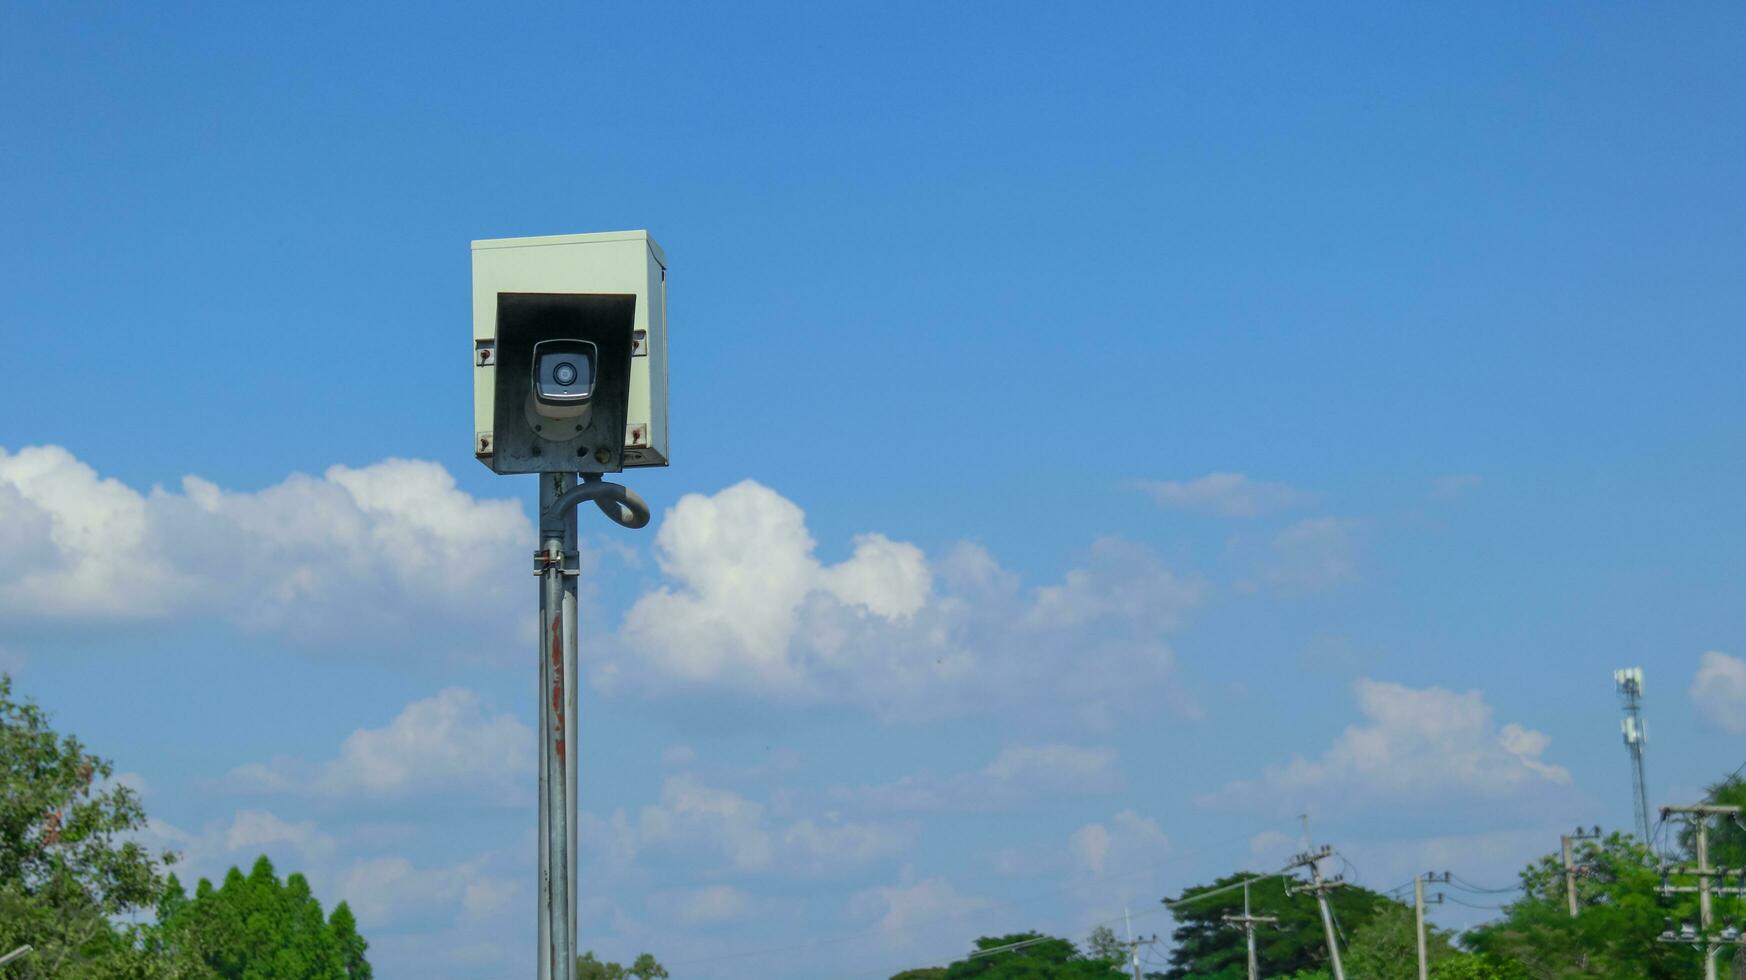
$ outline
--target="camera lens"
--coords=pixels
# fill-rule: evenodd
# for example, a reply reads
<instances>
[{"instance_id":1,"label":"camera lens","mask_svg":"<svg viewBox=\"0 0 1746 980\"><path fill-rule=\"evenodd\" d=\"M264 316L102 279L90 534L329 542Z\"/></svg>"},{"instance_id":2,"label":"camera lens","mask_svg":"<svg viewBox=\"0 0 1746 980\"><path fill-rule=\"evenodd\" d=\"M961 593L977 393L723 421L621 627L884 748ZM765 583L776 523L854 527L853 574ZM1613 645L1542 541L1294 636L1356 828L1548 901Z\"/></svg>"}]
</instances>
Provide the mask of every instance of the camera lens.
<instances>
[{"instance_id":1,"label":"camera lens","mask_svg":"<svg viewBox=\"0 0 1746 980\"><path fill-rule=\"evenodd\" d=\"M574 364L567 361L559 363L554 369L553 374L554 380L558 385L568 387L576 382L578 375L577 369Z\"/></svg>"}]
</instances>

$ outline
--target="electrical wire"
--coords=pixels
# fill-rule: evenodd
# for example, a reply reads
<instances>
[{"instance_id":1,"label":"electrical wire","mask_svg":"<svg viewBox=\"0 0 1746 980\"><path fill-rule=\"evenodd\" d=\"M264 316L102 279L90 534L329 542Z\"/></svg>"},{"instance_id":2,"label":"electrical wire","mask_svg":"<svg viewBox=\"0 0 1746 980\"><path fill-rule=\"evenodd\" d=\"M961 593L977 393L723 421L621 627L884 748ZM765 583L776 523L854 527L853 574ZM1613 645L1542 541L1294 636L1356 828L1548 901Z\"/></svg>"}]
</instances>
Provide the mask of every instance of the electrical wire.
<instances>
[{"instance_id":1,"label":"electrical wire","mask_svg":"<svg viewBox=\"0 0 1746 980\"><path fill-rule=\"evenodd\" d=\"M1412 888L1417 879L1415 878L1381 892L1380 894L1395 896L1402 893L1406 890Z\"/></svg>"},{"instance_id":2,"label":"electrical wire","mask_svg":"<svg viewBox=\"0 0 1746 980\"><path fill-rule=\"evenodd\" d=\"M1363 876L1361 870L1341 852L1333 852L1340 860L1342 864L1342 872L1351 871L1351 876L1354 881Z\"/></svg>"},{"instance_id":3,"label":"electrical wire","mask_svg":"<svg viewBox=\"0 0 1746 980\"><path fill-rule=\"evenodd\" d=\"M1507 905L1486 905L1467 902L1453 895L1446 893L1441 893L1443 899L1473 909L1491 911L1501 911L1510 907Z\"/></svg>"},{"instance_id":4,"label":"electrical wire","mask_svg":"<svg viewBox=\"0 0 1746 980\"><path fill-rule=\"evenodd\" d=\"M1457 888L1467 892L1487 894L1509 894L1524 890L1524 886L1519 884L1505 888L1490 888L1476 885L1450 871L1449 876Z\"/></svg>"}]
</instances>

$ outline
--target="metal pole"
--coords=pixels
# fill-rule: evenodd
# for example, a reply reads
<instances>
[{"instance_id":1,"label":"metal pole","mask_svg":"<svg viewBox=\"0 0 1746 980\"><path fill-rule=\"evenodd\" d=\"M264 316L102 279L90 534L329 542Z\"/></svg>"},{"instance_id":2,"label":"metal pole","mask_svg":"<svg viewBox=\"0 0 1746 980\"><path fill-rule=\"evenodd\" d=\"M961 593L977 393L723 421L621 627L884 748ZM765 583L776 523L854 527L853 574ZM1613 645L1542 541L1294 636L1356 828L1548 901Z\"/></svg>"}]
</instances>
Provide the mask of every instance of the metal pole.
<instances>
[{"instance_id":1,"label":"metal pole","mask_svg":"<svg viewBox=\"0 0 1746 980\"><path fill-rule=\"evenodd\" d=\"M1416 875L1414 881L1417 958L1419 980L1428 980L1427 943L1426 945L1425 917L1424 880L1422 875Z\"/></svg>"},{"instance_id":2,"label":"metal pole","mask_svg":"<svg viewBox=\"0 0 1746 980\"><path fill-rule=\"evenodd\" d=\"M554 515L553 503L576 482L573 474L540 473L540 550L535 558L540 577L540 629L538 639L540 671L540 783L539 980L575 980L574 921L572 894L574 841L572 757L568 710L573 698L569 669L574 661L574 628L565 629L565 600L573 601L575 586L567 583L574 539L574 512L572 507Z\"/></svg>"},{"instance_id":3,"label":"metal pole","mask_svg":"<svg viewBox=\"0 0 1746 980\"><path fill-rule=\"evenodd\" d=\"M569 950L572 963L578 954L578 871L580 862L578 809L579 805L578 754L579 721L578 695L580 682L578 658L578 602L579 574L567 574L564 578L563 614L564 657L563 670L565 694L566 774L565 791L568 826L568 866ZM579 573L580 557L577 539L578 516L575 507L564 510L565 550L577 567L573 570Z\"/></svg>"},{"instance_id":4,"label":"metal pole","mask_svg":"<svg viewBox=\"0 0 1746 980\"><path fill-rule=\"evenodd\" d=\"M1255 938L1255 925L1251 912L1249 883L1245 880L1244 887L1244 913L1245 925L1248 980L1258 980L1258 962Z\"/></svg>"},{"instance_id":5,"label":"metal pole","mask_svg":"<svg viewBox=\"0 0 1746 980\"><path fill-rule=\"evenodd\" d=\"M1338 946L1337 936L1327 898L1327 889L1323 884L1319 870L1319 861L1311 863L1312 881L1324 927L1334 980L1346 980Z\"/></svg>"},{"instance_id":6,"label":"metal pole","mask_svg":"<svg viewBox=\"0 0 1746 980\"><path fill-rule=\"evenodd\" d=\"M1717 970L1716 965L1719 948L1710 934L1712 923L1712 912L1710 886L1710 870L1707 846L1707 830L1708 814L1699 813L1696 822L1697 839L1696 847L1699 872L1700 927L1705 939L1705 980L1717 980Z\"/></svg>"},{"instance_id":7,"label":"metal pole","mask_svg":"<svg viewBox=\"0 0 1746 980\"><path fill-rule=\"evenodd\" d=\"M24 945L10 952L0 956L0 965L4 965L12 962L32 952L34 947L28 945Z\"/></svg>"}]
</instances>

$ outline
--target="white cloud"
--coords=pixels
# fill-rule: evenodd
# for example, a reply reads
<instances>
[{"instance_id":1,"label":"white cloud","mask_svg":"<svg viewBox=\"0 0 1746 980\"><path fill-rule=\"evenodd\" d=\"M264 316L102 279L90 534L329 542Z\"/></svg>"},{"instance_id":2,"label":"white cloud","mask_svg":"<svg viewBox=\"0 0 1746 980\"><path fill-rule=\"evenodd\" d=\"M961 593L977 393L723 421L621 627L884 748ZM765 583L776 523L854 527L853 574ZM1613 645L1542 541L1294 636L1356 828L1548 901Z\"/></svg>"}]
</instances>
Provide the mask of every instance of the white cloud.
<instances>
[{"instance_id":1,"label":"white cloud","mask_svg":"<svg viewBox=\"0 0 1746 980\"><path fill-rule=\"evenodd\" d=\"M1276 830L1264 830L1251 837L1249 843L1251 857L1258 857L1266 855L1280 855L1293 851L1302 849L1303 839Z\"/></svg>"},{"instance_id":2,"label":"white cloud","mask_svg":"<svg viewBox=\"0 0 1746 980\"><path fill-rule=\"evenodd\" d=\"M1287 485L1256 480L1239 473L1215 472L1190 481L1141 481L1137 486L1162 506L1174 509L1211 513L1228 517L1254 517L1289 507L1303 499L1301 492Z\"/></svg>"},{"instance_id":3,"label":"white cloud","mask_svg":"<svg viewBox=\"0 0 1746 980\"><path fill-rule=\"evenodd\" d=\"M1008 746L980 770L945 776L920 775L907 776L890 783L857 787L837 786L827 792L833 801L859 808L900 812L963 811L998 811L1015 809L1035 800L1108 793L1120 788L1121 780L1114 749L1058 743Z\"/></svg>"},{"instance_id":4,"label":"white cloud","mask_svg":"<svg viewBox=\"0 0 1746 980\"><path fill-rule=\"evenodd\" d=\"M941 949L952 949L977 933L978 914L994 906L988 899L959 893L943 876L914 880L907 871L899 884L867 888L851 896L848 905L850 916L877 931L879 948L887 953L927 950L929 955L938 956Z\"/></svg>"},{"instance_id":5,"label":"white cloud","mask_svg":"<svg viewBox=\"0 0 1746 980\"><path fill-rule=\"evenodd\" d=\"M689 745L675 744L663 750L661 758L662 764L669 767L680 768L691 765L696 759L696 752Z\"/></svg>"},{"instance_id":6,"label":"white cloud","mask_svg":"<svg viewBox=\"0 0 1746 980\"><path fill-rule=\"evenodd\" d=\"M427 622L474 637L504 633L504 619L495 613L522 577L515 574L532 531L517 501L477 499L459 490L445 468L430 462L390 460L360 468L332 466L319 478L298 474L257 492L230 492L196 476L184 477L179 494L156 486L145 494L99 474L61 447L41 446L0 453L0 618L23 621L151 620L191 616L225 618L244 628L301 638L401 636L409 623Z\"/></svg>"},{"instance_id":7,"label":"white cloud","mask_svg":"<svg viewBox=\"0 0 1746 980\"><path fill-rule=\"evenodd\" d=\"M814 545L799 507L760 484L747 480L710 497L686 495L663 520L655 544L659 567L677 584L642 597L626 616L625 634L670 674L687 680L712 679L729 672L744 673L766 687L795 690L806 686L805 667L793 654L805 603L828 602L850 617L907 623L924 602L932 581L920 549L871 534L857 539L854 556L836 566L824 566L813 557Z\"/></svg>"},{"instance_id":8,"label":"white cloud","mask_svg":"<svg viewBox=\"0 0 1746 980\"><path fill-rule=\"evenodd\" d=\"M1480 691L1459 693L1439 688L1416 689L1362 678L1354 688L1364 723L1348 727L1318 759L1297 758L1286 766L1268 770L1259 782L1237 782L1201 799L1204 804L1241 806L1268 805L1289 810L1312 799L1338 806L1374 800L1445 805L1466 799L1496 801L1571 783L1568 770L1541 760L1550 740L1546 735L1510 722L1498 727Z\"/></svg>"},{"instance_id":9,"label":"white cloud","mask_svg":"<svg viewBox=\"0 0 1746 980\"><path fill-rule=\"evenodd\" d=\"M742 921L752 916L758 903L751 895L737 888L726 885L714 885L700 888L660 892L649 895L648 904L652 913L665 920L675 920L686 925L712 925Z\"/></svg>"},{"instance_id":10,"label":"white cloud","mask_svg":"<svg viewBox=\"0 0 1746 980\"><path fill-rule=\"evenodd\" d=\"M1262 574L1266 584L1285 593L1300 593L1326 590L1346 583L1356 577L1356 557L1353 536L1357 523L1348 519L1324 516L1300 521L1279 532L1273 540L1273 558Z\"/></svg>"},{"instance_id":11,"label":"white cloud","mask_svg":"<svg viewBox=\"0 0 1746 980\"><path fill-rule=\"evenodd\" d=\"M1707 722L1719 730L1735 735L1746 734L1746 661L1718 651L1710 651L1703 654L1700 664L1689 689L1689 696Z\"/></svg>"},{"instance_id":12,"label":"white cloud","mask_svg":"<svg viewBox=\"0 0 1746 980\"><path fill-rule=\"evenodd\" d=\"M361 926L422 924L436 925L462 917L470 919L490 918L507 909L523 888L522 884L501 874L489 873L479 860L441 868L419 869L403 856L386 856L365 859L351 864L340 878L338 894L352 906Z\"/></svg>"},{"instance_id":13,"label":"white cloud","mask_svg":"<svg viewBox=\"0 0 1746 980\"><path fill-rule=\"evenodd\" d=\"M265 810L245 809L237 811L228 822L215 822L197 831L187 831L161 820L151 819L139 839L151 850L170 849L181 857L172 869L191 893L196 879L203 877L216 883L221 881L228 868L234 865L246 871L258 855L267 854L282 877L292 871L304 871L313 883L324 879L324 873L332 869L340 844L333 836L319 830L312 821L291 822Z\"/></svg>"},{"instance_id":14,"label":"white cloud","mask_svg":"<svg viewBox=\"0 0 1746 980\"><path fill-rule=\"evenodd\" d=\"M531 748L535 743L535 734L511 714L488 712L476 694L463 688L448 688L433 697L408 704L385 728L355 730L342 744L338 758L317 764L281 757L269 763L250 763L232 770L226 782L240 792L335 796L401 797L418 794L468 792L476 797L509 805L525 804L533 766Z\"/></svg>"},{"instance_id":15,"label":"white cloud","mask_svg":"<svg viewBox=\"0 0 1746 980\"><path fill-rule=\"evenodd\" d=\"M1108 823L1096 822L1077 829L1069 838L1069 851L1074 861L1075 873L1101 876L1110 871L1132 872L1158 862L1170 853L1170 843L1155 818L1145 817L1130 808L1117 812Z\"/></svg>"},{"instance_id":16,"label":"white cloud","mask_svg":"<svg viewBox=\"0 0 1746 980\"><path fill-rule=\"evenodd\" d=\"M664 780L659 802L641 807L633 819L621 810L606 818L584 815L583 826L591 851L611 865L623 867L647 852L657 852L696 863L708 860L725 861L720 870L742 873L827 874L863 866L906 851L915 841L914 826L846 821L832 812L785 821L773 816L765 805L728 789L709 786L689 775L677 775Z\"/></svg>"},{"instance_id":17,"label":"white cloud","mask_svg":"<svg viewBox=\"0 0 1746 980\"><path fill-rule=\"evenodd\" d=\"M1067 629L1093 622L1110 621L1150 623L1160 631L1179 626L1185 613L1200 603L1203 591L1199 582L1175 575L1156 561L1145 548L1116 538L1103 538L1093 544L1088 567L1068 571L1061 585L1039 588L1029 614L1029 625Z\"/></svg>"},{"instance_id":18,"label":"white cloud","mask_svg":"<svg viewBox=\"0 0 1746 980\"><path fill-rule=\"evenodd\" d=\"M781 836L790 867L823 873L837 868L864 866L880 859L903 852L914 842L915 833L912 827L825 819L820 822L806 817L790 825Z\"/></svg>"},{"instance_id":19,"label":"white cloud","mask_svg":"<svg viewBox=\"0 0 1746 980\"><path fill-rule=\"evenodd\" d=\"M1070 570L1061 583L1027 592L982 549L963 544L932 562L918 547L879 535L860 535L848 560L830 566L819 561L801 508L766 487L747 480L711 496L686 495L665 518L655 539L656 559L668 582L638 599L625 617L619 649L594 664L593 680L603 686L633 685L651 693L676 687L743 691L769 700L860 702L884 714L933 714L1035 700L1045 691L1052 704L1091 716L1106 716L1111 702L1136 701L1139 689L1179 706L1187 702L1171 682L1172 654L1163 639L1201 599L1200 582L1171 573L1146 549L1112 538L1094 543L1084 567Z\"/></svg>"},{"instance_id":20,"label":"white cloud","mask_svg":"<svg viewBox=\"0 0 1746 980\"><path fill-rule=\"evenodd\" d=\"M318 831L313 822L290 823L265 810L240 810L236 815L224 838L224 849L232 852L264 849L273 845L289 844L306 859L324 860L334 852L336 844L333 838Z\"/></svg>"}]
</instances>

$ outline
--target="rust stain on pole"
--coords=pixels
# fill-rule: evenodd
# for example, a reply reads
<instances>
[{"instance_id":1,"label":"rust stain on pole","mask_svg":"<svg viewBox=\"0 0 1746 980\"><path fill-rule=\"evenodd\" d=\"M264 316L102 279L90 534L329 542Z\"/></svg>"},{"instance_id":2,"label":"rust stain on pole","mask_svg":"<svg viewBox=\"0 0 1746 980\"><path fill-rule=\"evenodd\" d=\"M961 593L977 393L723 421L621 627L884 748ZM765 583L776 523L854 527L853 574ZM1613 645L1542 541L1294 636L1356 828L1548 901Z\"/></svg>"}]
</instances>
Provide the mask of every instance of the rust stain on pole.
<instances>
[{"instance_id":1,"label":"rust stain on pole","mask_svg":"<svg viewBox=\"0 0 1746 980\"><path fill-rule=\"evenodd\" d=\"M551 695L554 724L553 736L556 753L561 760L566 757L564 689L564 674L562 632L562 616L553 617L551 625L551 642L550 653L553 679Z\"/></svg>"}]
</instances>

